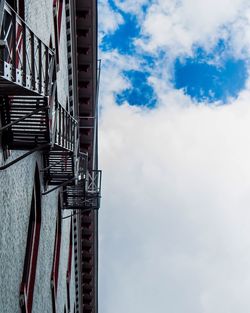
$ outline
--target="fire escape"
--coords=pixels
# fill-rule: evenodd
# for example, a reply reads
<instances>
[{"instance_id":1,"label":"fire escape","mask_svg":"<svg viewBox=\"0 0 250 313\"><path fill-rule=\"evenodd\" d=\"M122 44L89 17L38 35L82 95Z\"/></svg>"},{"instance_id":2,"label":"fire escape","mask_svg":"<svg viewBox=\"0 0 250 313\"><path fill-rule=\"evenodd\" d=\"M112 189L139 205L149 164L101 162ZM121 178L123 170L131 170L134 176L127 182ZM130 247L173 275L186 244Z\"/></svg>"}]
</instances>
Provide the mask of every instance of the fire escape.
<instances>
[{"instance_id":1,"label":"fire escape","mask_svg":"<svg viewBox=\"0 0 250 313\"><path fill-rule=\"evenodd\" d=\"M0 1L0 102L1 122L0 126L1 142L6 160L11 150L21 150L25 151L22 155L11 161L7 162L1 166L0 171L5 169L33 153L40 150L43 154L44 166L41 170L44 175L45 190L44 195L60 187L67 186L68 190L74 187L78 190L82 188L81 192L84 196L77 206L67 204L71 196L66 197L67 208L82 209L88 201L90 180L87 166L78 166L87 160L88 154L80 155L78 140L79 125L76 119L57 100L55 56L54 51L38 38L21 17L4 1ZM99 198L99 192L94 195Z\"/></svg>"},{"instance_id":2,"label":"fire escape","mask_svg":"<svg viewBox=\"0 0 250 313\"><path fill-rule=\"evenodd\" d=\"M0 0L0 129L1 143L4 153L5 161L0 170L4 170L35 152L40 151L43 157L43 166L42 170L45 188L44 195L61 187L63 202L63 209L70 212L69 217L74 216L74 231L75 261L76 293L76 312L97 313L98 309L97 300L97 283L98 219L97 211L100 205L101 173L98 169L97 146L97 128L98 122L97 101L99 69L97 65L96 14L96 0L77 1L73 10L76 17L76 25L71 29L69 6L71 2L66 0L67 38L76 36L75 47L68 42L68 60L77 59L75 66L76 80L73 76L74 64L69 64L69 102L75 104L75 110L66 111L65 107L58 102L57 96L55 54L46 44L39 39L20 16L4 1ZM23 150L23 154L12 160L7 160L12 150ZM75 97L71 94L75 79L77 83Z\"/></svg>"},{"instance_id":3,"label":"fire escape","mask_svg":"<svg viewBox=\"0 0 250 313\"><path fill-rule=\"evenodd\" d=\"M1 25L0 44L0 85L1 122L2 146L5 151L16 150L23 150L28 151L20 157L2 166L1 169L5 169L20 160L34 152L39 150L43 152L44 160L44 176L46 185L59 185L74 178L74 164L73 155L75 147L75 130L78 124L75 120L63 107L57 100L55 75L54 52L36 36L28 26L6 2L0 2L3 6Z\"/></svg>"}]
</instances>

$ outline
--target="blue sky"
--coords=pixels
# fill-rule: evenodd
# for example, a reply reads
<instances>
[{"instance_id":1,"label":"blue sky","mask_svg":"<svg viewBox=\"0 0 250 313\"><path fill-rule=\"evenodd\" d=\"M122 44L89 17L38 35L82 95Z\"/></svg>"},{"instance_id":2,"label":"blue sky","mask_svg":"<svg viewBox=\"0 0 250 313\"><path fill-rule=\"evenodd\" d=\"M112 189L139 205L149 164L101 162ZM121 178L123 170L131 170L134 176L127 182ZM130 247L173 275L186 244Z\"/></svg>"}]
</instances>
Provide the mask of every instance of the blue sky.
<instances>
[{"instance_id":1,"label":"blue sky","mask_svg":"<svg viewBox=\"0 0 250 313\"><path fill-rule=\"evenodd\" d=\"M249 234L250 216L250 104L249 58L250 54L250 3L246 0L99 0L99 55L102 60L102 68L99 103L101 107L100 124L100 166L104 171L102 202L100 213L100 308L103 313L139 313L164 312L221 313L250 312L249 292L250 288L250 238Z\"/></svg>"},{"instance_id":2,"label":"blue sky","mask_svg":"<svg viewBox=\"0 0 250 313\"><path fill-rule=\"evenodd\" d=\"M197 43L193 45L191 55L185 54L177 55L168 63L173 67L172 74L169 80L175 89L182 89L184 93L197 102L206 102L211 103L216 102L227 103L229 99L238 97L240 91L244 89L247 78L247 67L245 58L236 58L230 50L230 41L223 38L218 37L209 51ZM134 12L128 12L124 11L113 1L107 1L113 11L122 17L122 23L112 32L105 33L100 44L101 51L106 52L114 50L118 51L121 55L130 56L136 55L138 59L146 66L141 66L139 70L124 70L122 74L131 85L116 96L118 105L126 102L131 105L146 106L150 108L154 107L156 103L154 91L148 81L148 77L157 66L160 57L168 54L168 48L162 49L161 54L148 54L139 49L136 41L142 37L142 30L139 18ZM148 6L144 5L142 12L147 12Z\"/></svg>"}]
</instances>

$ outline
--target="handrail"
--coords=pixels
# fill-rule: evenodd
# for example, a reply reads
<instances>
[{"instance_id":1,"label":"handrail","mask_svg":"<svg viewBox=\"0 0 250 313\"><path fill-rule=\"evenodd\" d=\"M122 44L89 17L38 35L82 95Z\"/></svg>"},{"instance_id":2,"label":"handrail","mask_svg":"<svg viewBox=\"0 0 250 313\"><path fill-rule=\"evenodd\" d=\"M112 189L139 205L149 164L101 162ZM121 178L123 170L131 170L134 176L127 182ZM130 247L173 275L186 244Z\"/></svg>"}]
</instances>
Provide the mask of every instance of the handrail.
<instances>
[{"instance_id":1,"label":"handrail","mask_svg":"<svg viewBox=\"0 0 250 313\"><path fill-rule=\"evenodd\" d=\"M87 172L86 183L86 187L85 187L87 194L97 194L99 195L101 191L101 185L102 171L100 170L93 170Z\"/></svg>"},{"instance_id":2,"label":"handrail","mask_svg":"<svg viewBox=\"0 0 250 313\"><path fill-rule=\"evenodd\" d=\"M25 24L28 29L32 32L32 29L31 28L24 19L21 19L23 18L19 15L18 14L6 1L2 1L4 2L4 9L7 9L11 11L18 16L18 19ZM53 49L52 49L48 47L48 48L50 51L50 52L54 54L54 53ZM36 37L38 38L37 35Z\"/></svg>"},{"instance_id":3,"label":"handrail","mask_svg":"<svg viewBox=\"0 0 250 313\"><path fill-rule=\"evenodd\" d=\"M14 11L9 4L5 2L0 35L0 39L3 44L0 54L0 75L13 82L27 88L40 95L48 96L51 90L50 86L51 84L51 70L53 66L54 52L37 36L34 33L24 20Z\"/></svg>"},{"instance_id":4,"label":"handrail","mask_svg":"<svg viewBox=\"0 0 250 313\"><path fill-rule=\"evenodd\" d=\"M55 112L55 129L54 134L55 132L54 144L61 147L61 148L69 150L73 152L74 152L75 144L75 130L78 124L78 123L74 117L58 102L56 103Z\"/></svg>"},{"instance_id":5,"label":"handrail","mask_svg":"<svg viewBox=\"0 0 250 313\"><path fill-rule=\"evenodd\" d=\"M73 186L69 186L63 191L64 201L64 209L82 210L97 209L100 207L101 189L101 181L102 171L98 170L94 170L90 171L86 170L86 174L84 179L76 180L76 184Z\"/></svg>"}]
</instances>

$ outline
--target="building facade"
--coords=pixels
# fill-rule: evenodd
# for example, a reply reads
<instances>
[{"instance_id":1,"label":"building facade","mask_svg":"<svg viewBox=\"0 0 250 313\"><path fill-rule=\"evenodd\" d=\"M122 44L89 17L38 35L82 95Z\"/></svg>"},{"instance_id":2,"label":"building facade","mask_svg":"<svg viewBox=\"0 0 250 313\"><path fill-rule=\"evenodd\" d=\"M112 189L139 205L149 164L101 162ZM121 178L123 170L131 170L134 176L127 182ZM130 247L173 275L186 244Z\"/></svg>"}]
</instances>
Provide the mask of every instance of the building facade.
<instances>
[{"instance_id":1,"label":"building facade","mask_svg":"<svg viewBox=\"0 0 250 313\"><path fill-rule=\"evenodd\" d=\"M36 312L79 312L94 313L98 312L98 211L100 204L101 172L98 168L98 89L100 68L97 58L97 0L0 0L0 211L1 215L0 224L0 312L20 312L25 313Z\"/></svg>"}]
</instances>

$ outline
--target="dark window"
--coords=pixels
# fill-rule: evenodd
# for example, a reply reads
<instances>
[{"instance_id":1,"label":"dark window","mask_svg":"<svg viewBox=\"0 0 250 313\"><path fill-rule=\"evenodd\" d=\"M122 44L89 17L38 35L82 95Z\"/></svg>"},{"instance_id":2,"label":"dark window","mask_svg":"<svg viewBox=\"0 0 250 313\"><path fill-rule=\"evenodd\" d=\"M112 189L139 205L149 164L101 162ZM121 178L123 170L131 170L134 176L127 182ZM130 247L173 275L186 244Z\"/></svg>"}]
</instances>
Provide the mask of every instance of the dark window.
<instances>
[{"instance_id":1,"label":"dark window","mask_svg":"<svg viewBox=\"0 0 250 313\"><path fill-rule=\"evenodd\" d=\"M53 313L56 313L56 304L57 294L58 282L59 266L60 258L61 238L61 208L60 199L58 199L58 208L57 221L55 235L54 250L53 263L51 277L51 283L52 301L52 305Z\"/></svg>"},{"instance_id":2,"label":"dark window","mask_svg":"<svg viewBox=\"0 0 250 313\"><path fill-rule=\"evenodd\" d=\"M41 198L40 185L39 172L37 167L36 167L34 183L31 206L29 222L27 239L26 246L26 251L24 263L23 274L22 280L20 288L20 304L22 313L30 313L32 310L33 295L34 289L36 272L37 260L39 244L40 235L41 219Z\"/></svg>"}]
</instances>

